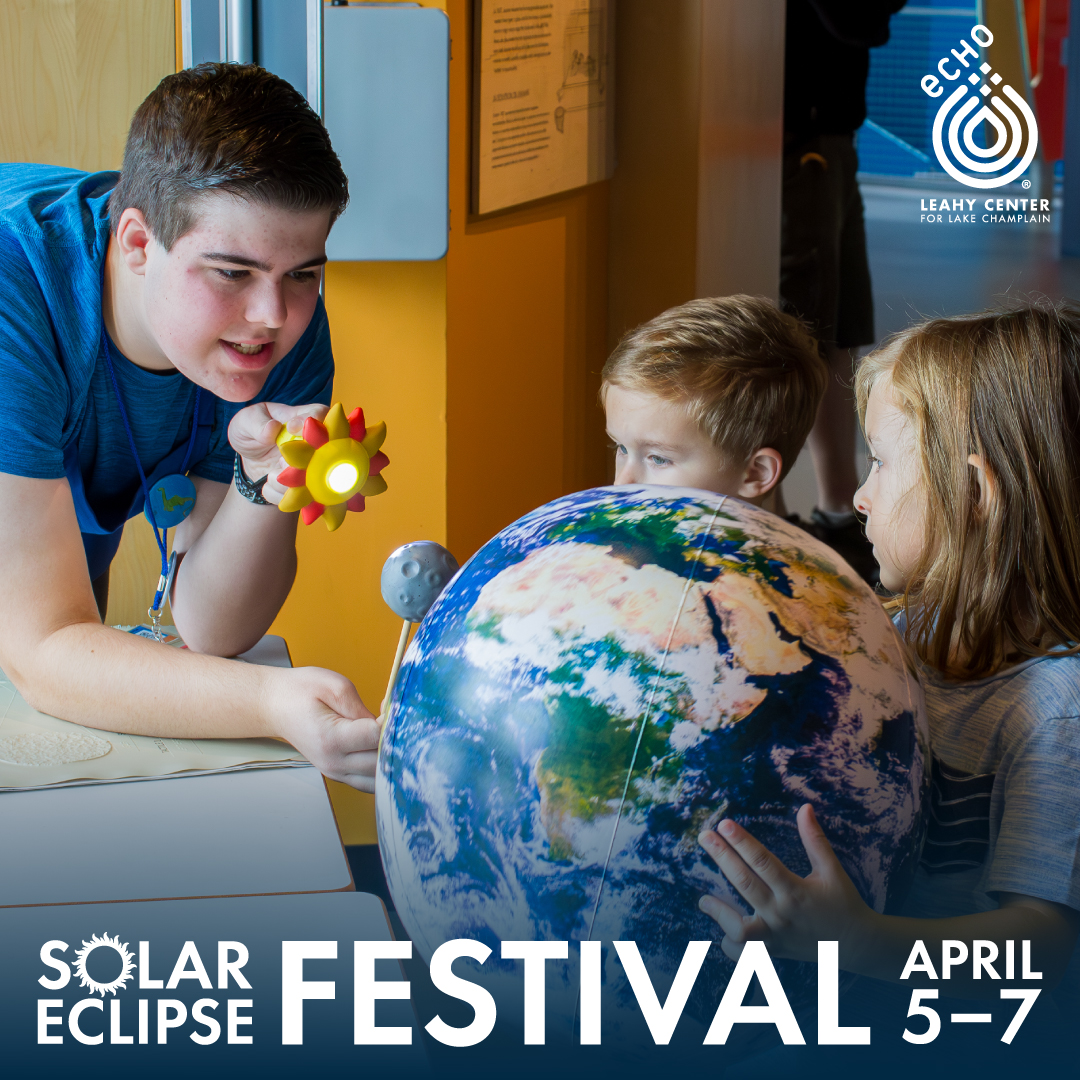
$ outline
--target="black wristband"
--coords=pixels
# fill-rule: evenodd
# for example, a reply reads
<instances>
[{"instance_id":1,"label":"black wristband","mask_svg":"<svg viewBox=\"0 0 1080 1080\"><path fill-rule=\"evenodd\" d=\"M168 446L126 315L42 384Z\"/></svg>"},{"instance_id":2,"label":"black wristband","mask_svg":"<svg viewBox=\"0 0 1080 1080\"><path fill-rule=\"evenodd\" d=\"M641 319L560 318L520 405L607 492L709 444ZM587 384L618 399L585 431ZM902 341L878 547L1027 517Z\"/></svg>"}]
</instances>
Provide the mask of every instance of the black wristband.
<instances>
[{"instance_id":1,"label":"black wristband","mask_svg":"<svg viewBox=\"0 0 1080 1080\"><path fill-rule=\"evenodd\" d=\"M240 455L236 454L234 460L234 472L233 479L238 492L249 501L257 505L269 505L267 501L262 494L262 490L269 476L262 477L259 481L251 481L244 471Z\"/></svg>"}]
</instances>

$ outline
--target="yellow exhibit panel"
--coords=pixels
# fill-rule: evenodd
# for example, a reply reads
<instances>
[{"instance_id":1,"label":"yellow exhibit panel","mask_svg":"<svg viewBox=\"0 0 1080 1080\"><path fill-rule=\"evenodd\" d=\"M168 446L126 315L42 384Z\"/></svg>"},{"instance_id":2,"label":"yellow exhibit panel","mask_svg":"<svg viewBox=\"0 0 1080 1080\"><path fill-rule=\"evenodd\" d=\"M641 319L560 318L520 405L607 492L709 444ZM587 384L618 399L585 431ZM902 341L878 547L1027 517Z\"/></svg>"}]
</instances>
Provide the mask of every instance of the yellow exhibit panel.
<instances>
[{"instance_id":1,"label":"yellow exhibit panel","mask_svg":"<svg viewBox=\"0 0 1080 1080\"><path fill-rule=\"evenodd\" d=\"M373 263L331 263L327 269L326 294L336 365L334 399L363 403L366 414L383 419L393 441L392 464L387 469L387 491L332 535L320 528L298 530L298 571L294 588L271 630L288 640L294 664L331 668L352 679L369 709L378 710L400 633L400 621L381 599L380 576L386 557L404 543L423 538L446 544L446 260L431 262ZM373 799L344 785L331 782L331 794L345 843L375 842Z\"/></svg>"}]
</instances>

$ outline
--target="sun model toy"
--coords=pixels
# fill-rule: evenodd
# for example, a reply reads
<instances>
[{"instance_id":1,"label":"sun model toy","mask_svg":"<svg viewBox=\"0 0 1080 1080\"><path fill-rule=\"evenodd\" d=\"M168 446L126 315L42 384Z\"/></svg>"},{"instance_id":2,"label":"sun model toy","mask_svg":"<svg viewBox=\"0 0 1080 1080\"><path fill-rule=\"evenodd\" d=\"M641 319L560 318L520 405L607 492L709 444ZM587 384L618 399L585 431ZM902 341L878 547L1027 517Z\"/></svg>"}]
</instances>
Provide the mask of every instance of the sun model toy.
<instances>
[{"instance_id":1,"label":"sun model toy","mask_svg":"<svg viewBox=\"0 0 1080 1080\"><path fill-rule=\"evenodd\" d=\"M292 433L283 425L277 441L287 466L279 475L279 482L289 489L278 506L284 512L299 511L304 524L309 524L323 516L329 531L335 531L343 522L347 510L357 512L365 510L365 498L383 493L388 487L380 472L389 464L389 459L380 449L387 433L384 421L367 428L362 409L358 408L346 416L340 402L331 407L323 422L308 416L300 433Z\"/></svg>"}]
</instances>

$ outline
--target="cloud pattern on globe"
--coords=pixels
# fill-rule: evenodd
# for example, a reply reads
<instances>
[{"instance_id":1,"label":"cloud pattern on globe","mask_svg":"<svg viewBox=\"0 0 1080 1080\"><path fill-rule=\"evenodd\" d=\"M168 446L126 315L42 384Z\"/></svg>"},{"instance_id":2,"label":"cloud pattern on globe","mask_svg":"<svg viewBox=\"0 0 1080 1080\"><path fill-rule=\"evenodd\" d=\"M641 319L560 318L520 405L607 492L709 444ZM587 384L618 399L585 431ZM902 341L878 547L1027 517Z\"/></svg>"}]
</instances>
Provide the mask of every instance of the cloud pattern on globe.
<instances>
[{"instance_id":1,"label":"cloud pattern on globe","mask_svg":"<svg viewBox=\"0 0 1080 1080\"><path fill-rule=\"evenodd\" d=\"M689 939L720 939L719 928L696 908L703 891L734 897L696 840L700 830L726 814L741 822L800 874L810 871L794 825L796 807L809 800L863 897L878 911L907 888L921 843L929 758L922 694L906 663L901 642L877 598L836 554L791 524L740 501L686 489L627 486L591 490L554 501L511 525L477 553L431 608L404 660L383 738L376 794L380 844L394 904L422 954L457 936L483 940L495 950L485 968L499 969L497 941L505 939L635 940L657 985L668 985ZM687 1012L715 1009L732 964L712 948ZM607 991L632 1000L613 951L605 948ZM562 978L571 1015L577 982L573 947ZM781 978L810 986L804 971L781 964Z\"/></svg>"}]
</instances>

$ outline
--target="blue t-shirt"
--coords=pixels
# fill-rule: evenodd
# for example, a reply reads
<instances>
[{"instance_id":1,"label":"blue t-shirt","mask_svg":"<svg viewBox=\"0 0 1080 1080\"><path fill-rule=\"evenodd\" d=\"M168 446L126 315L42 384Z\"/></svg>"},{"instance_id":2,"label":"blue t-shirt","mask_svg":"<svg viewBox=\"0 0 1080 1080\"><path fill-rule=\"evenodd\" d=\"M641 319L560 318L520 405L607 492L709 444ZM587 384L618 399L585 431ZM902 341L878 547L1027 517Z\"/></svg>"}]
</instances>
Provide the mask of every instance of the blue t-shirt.
<instances>
[{"instance_id":1,"label":"blue t-shirt","mask_svg":"<svg viewBox=\"0 0 1080 1080\"><path fill-rule=\"evenodd\" d=\"M125 517L141 485L103 355L101 306L102 272L109 239L108 198L119 177L116 172L86 173L46 165L0 164L0 259L7 300L0 319L0 472L35 478L56 479L65 476L64 448L77 446L78 468L89 504L103 524ZM130 362L112 345L113 366L145 475L178 446L187 444L191 431L196 386L178 372L162 373L145 370ZM334 368L325 308L320 300L308 327L295 347L276 365L255 400L291 404L330 403ZM223 402L204 389L200 396L200 423L212 412L214 423L207 454L191 465L192 474L228 484L232 479L233 453L227 441L228 423L246 403Z\"/></svg>"}]
</instances>

